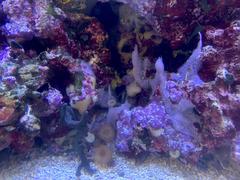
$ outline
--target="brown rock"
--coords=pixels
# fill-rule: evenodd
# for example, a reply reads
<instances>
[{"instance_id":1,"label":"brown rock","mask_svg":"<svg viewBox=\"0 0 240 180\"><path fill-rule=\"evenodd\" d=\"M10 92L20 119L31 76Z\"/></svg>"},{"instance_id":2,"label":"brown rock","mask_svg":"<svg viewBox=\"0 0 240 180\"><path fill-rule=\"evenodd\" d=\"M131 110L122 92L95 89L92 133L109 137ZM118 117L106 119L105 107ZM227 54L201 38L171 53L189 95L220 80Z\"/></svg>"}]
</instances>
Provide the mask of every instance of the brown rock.
<instances>
[{"instance_id":1,"label":"brown rock","mask_svg":"<svg viewBox=\"0 0 240 180\"><path fill-rule=\"evenodd\" d=\"M0 110L0 125L7 125L12 122L14 116L15 110L13 108L9 107L2 107Z\"/></svg>"}]
</instances>

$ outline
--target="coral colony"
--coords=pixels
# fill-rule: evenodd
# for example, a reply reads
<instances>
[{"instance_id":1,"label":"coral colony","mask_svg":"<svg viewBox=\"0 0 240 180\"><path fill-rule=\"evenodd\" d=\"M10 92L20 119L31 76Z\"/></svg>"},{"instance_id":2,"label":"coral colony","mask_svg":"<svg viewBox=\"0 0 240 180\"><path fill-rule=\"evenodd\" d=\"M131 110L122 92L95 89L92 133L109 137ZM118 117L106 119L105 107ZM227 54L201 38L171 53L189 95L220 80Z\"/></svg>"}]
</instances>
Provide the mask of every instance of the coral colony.
<instances>
[{"instance_id":1,"label":"coral colony","mask_svg":"<svg viewBox=\"0 0 240 180\"><path fill-rule=\"evenodd\" d=\"M236 0L205 1L201 0L190 1L176 0L141 0L137 1L125 0L90 0L86 1L72 0L65 1L55 0L2 0L0 6L0 151L7 148L14 152L24 153L35 147L40 139L47 148L57 147L57 139L66 136L72 131L76 132L71 146L79 153L80 162L77 175L81 174L82 169L94 174L90 161L105 166L111 165L114 160L112 157L115 152L136 158L145 153L159 154L201 167L207 167L206 155L213 154L220 148L229 147L228 155L236 163L240 163L240 1Z\"/></svg>"}]
</instances>

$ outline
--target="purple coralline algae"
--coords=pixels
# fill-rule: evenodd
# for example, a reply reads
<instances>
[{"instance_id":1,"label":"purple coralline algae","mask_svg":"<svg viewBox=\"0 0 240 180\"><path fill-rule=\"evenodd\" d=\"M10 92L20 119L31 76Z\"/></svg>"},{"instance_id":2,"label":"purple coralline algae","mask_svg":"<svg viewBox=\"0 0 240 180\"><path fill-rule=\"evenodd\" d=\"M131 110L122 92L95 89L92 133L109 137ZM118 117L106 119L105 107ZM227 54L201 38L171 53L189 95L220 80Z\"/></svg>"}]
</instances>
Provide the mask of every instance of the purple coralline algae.
<instances>
[{"instance_id":1,"label":"purple coralline algae","mask_svg":"<svg viewBox=\"0 0 240 180\"><path fill-rule=\"evenodd\" d=\"M67 69L73 78L74 80L67 85L66 90L67 96L69 97L71 106L77 109L81 114L83 113L91 106L96 102L97 98L95 87L96 87L96 78L94 73L91 67L88 63L83 60L79 59L76 59L70 56L68 53L64 52L64 49L56 49L46 54L46 55L48 59L48 63L50 63L52 67L56 67L61 66Z\"/></svg>"},{"instance_id":2,"label":"purple coralline algae","mask_svg":"<svg viewBox=\"0 0 240 180\"><path fill-rule=\"evenodd\" d=\"M63 97L61 93L56 89L51 89L47 92L46 96L46 100L47 100L49 105L52 107L59 107L61 105Z\"/></svg>"},{"instance_id":3,"label":"purple coralline algae","mask_svg":"<svg viewBox=\"0 0 240 180\"><path fill-rule=\"evenodd\" d=\"M10 57L10 47L6 47L0 51L0 59L1 61L0 62L1 64L5 61Z\"/></svg>"},{"instance_id":4,"label":"purple coralline algae","mask_svg":"<svg viewBox=\"0 0 240 180\"><path fill-rule=\"evenodd\" d=\"M184 157L188 159L192 154L195 156L200 153L201 150L199 142L195 139L194 140L193 134L188 134L175 128L171 119L170 120L163 105L155 102L153 102L145 107L137 107L130 110L124 110L119 114L119 118L117 122L117 134L116 145L119 150L123 152L131 152L135 147L133 142L134 138L140 138L141 131L147 129L153 138L150 145L148 150L154 150L154 151L170 153L173 151L177 151Z\"/></svg>"},{"instance_id":5,"label":"purple coralline algae","mask_svg":"<svg viewBox=\"0 0 240 180\"><path fill-rule=\"evenodd\" d=\"M51 7L51 1L45 0L36 1L16 0L7 0L2 2L3 11L7 16L9 20L2 28L4 33L10 38L17 39L30 39L34 36L44 38L49 38L52 34L54 29L57 29L60 25L60 21L57 19L49 12Z\"/></svg>"}]
</instances>

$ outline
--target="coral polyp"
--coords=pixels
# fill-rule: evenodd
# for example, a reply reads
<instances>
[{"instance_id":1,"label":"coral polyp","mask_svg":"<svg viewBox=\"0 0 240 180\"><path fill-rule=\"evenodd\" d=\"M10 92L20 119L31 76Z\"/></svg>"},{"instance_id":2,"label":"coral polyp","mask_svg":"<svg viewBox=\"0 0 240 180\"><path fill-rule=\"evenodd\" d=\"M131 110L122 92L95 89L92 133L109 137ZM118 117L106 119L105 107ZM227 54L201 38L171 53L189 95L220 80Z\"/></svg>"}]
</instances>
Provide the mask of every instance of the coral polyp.
<instances>
[{"instance_id":1,"label":"coral polyp","mask_svg":"<svg viewBox=\"0 0 240 180\"><path fill-rule=\"evenodd\" d=\"M106 142L112 142L114 140L115 136L115 132L114 128L111 124L107 123L103 123L99 128L97 134L100 139Z\"/></svg>"},{"instance_id":2,"label":"coral polyp","mask_svg":"<svg viewBox=\"0 0 240 180\"><path fill-rule=\"evenodd\" d=\"M98 145L93 149L94 153L93 158L95 163L103 167L106 167L110 165L112 161L113 156L112 153L111 149L108 146L104 145Z\"/></svg>"}]
</instances>

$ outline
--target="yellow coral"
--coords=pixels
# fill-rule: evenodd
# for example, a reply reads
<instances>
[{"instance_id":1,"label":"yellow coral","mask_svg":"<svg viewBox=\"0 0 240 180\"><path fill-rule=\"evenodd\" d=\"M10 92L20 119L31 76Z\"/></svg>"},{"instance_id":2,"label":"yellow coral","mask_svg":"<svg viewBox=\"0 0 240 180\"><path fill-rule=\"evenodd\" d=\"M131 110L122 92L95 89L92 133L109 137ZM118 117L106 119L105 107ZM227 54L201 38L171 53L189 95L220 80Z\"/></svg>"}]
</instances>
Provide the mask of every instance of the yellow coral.
<instances>
[{"instance_id":1,"label":"yellow coral","mask_svg":"<svg viewBox=\"0 0 240 180\"><path fill-rule=\"evenodd\" d=\"M115 77L112 81L111 83L111 87L114 89L122 83L122 81L120 77L118 76L116 72L115 73Z\"/></svg>"},{"instance_id":2,"label":"yellow coral","mask_svg":"<svg viewBox=\"0 0 240 180\"><path fill-rule=\"evenodd\" d=\"M126 87L127 94L129 97L133 97L137 95L137 94L141 92L141 87L139 87L139 85L135 82L133 82Z\"/></svg>"},{"instance_id":3,"label":"yellow coral","mask_svg":"<svg viewBox=\"0 0 240 180\"><path fill-rule=\"evenodd\" d=\"M91 97L90 96L86 96L88 97L85 97L85 99L80 101L75 102L74 105L72 102L71 106L79 111L80 114L82 114L87 111L88 108L92 101Z\"/></svg>"}]
</instances>

